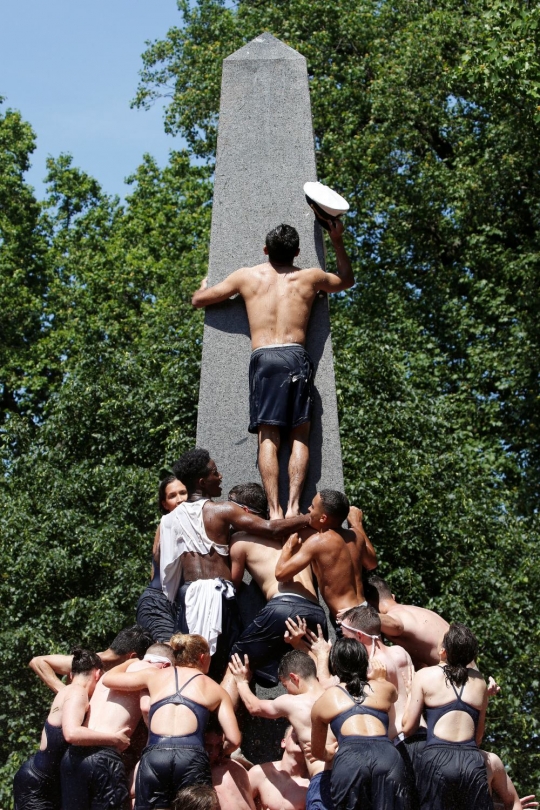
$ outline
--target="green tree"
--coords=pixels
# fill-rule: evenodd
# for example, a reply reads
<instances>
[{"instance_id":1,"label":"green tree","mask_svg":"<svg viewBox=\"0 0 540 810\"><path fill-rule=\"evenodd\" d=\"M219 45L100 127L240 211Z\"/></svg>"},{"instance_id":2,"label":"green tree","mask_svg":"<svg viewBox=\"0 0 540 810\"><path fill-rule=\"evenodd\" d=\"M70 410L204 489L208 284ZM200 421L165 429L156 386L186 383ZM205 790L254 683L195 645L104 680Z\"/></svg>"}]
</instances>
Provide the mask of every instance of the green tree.
<instances>
[{"instance_id":1,"label":"green tree","mask_svg":"<svg viewBox=\"0 0 540 810\"><path fill-rule=\"evenodd\" d=\"M538 58L540 9L524 2L493 2L341 0L331 7L321 1L239 0L233 8L218 0L179 3L185 24L148 48L136 103L143 106L168 94L167 128L186 137L193 153L212 164L215 152L221 59L266 30L307 56L319 177L351 200L348 232L358 283L346 299L333 302L333 332L346 479L349 495L365 509L381 564L402 599L433 606L447 616L468 622L482 639L482 669L498 676L505 688L490 710L487 744L503 756L523 790L539 779L537 671L538 664L537 591L539 580L537 506L540 472L538 452L539 202L538 140L540 73Z\"/></svg>"},{"instance_id":2,"label":"green tree","mask_svg":"<svg viewBox=\"0 0 540 810\"><path fill-rule=\"evenodd\" d=\"M32 656L48 650L68 651L75 642L103 649L120 627L133 624L136 601L148 578L151 542L157 519L156 499L158 472L194 441L200 357L201 314L191 309L190 292L205 266L208 242L210 185L206 168L192 168L186 154L172 153L168 166L161 171L149 156L131 179L133 190L124 207L104 194L95 181L73 166L67 156L49 163L49 195L38 228L47 235L48 292L43 311L51 326L40 337L33 351L57 371L41 416L20 414L10 417L3 435L6 472L0 491L1 512L0 659L5 698L0 779L0 804L11 806L11 778L19 763L35 749L44 708L51 696L25 667Z\"/></svg>"}]
</instances>

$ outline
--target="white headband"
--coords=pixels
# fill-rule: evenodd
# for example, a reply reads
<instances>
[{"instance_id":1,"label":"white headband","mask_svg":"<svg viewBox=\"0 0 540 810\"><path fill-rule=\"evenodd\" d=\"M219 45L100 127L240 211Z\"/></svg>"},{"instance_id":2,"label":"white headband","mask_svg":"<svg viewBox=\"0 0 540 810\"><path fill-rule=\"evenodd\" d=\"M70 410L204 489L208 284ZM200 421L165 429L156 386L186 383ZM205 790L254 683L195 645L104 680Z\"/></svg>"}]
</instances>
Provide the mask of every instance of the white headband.
<instances>
[{"instance_id":1,"label":"white headband","mask_svg":"<svg viewBox=\"0 0 540 810\"><path fill-rule=\"evenodd\" d=\"M362 630L353 627L341 621L341 627L342 627L356 633L360 633L366 636L372 640L371 645L371 651L369 657L370 662L374 656L375 650L375 644L376 640L380 639L380 634L376 635L371 635Z\"/></svg>"},{"instance_id":2,"label":"white headband","mask_svg":"<svg viewBox=\"0 0 540 810\"><path fill-rule=\"evenodd\" d=\"M151 663L160 663L171 664L171 660L167 657L153 654L145 654L143 660L147 661Z\"/></svg>"}]
</instances>

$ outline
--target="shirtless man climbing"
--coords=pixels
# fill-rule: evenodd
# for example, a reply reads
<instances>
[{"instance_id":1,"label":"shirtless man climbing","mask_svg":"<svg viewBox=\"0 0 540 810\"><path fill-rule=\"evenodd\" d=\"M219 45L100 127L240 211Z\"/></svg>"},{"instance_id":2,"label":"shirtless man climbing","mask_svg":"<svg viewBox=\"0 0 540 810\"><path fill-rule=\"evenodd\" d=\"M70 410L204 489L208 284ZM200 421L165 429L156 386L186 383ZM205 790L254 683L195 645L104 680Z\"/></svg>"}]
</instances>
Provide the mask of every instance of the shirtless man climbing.
<instances>
[{"instance_id":1,"label":"shirtless man climbing","mask_svg":"<svg viewBox=\"0 0 540 810\"><path fill-rule=\"evenodd\" d=\"M377 576L371 576L365 585L365 592L368 602L377 609L380 615L381 631L393 643L401 645L409 654L416 669L424 667L437 665L440 659L439 652L440 640L449 629L449 623L433 611L417 606L399 604L385 581Z\"/></svg>"},{"instance_id":2,"label":"shirtless man climbing","mask_svg":"<svg viewBox=\"0 0 540 810\"><path fill-rule=\"evenodd\" d=\"M352 549L346 538L354 535L353 531L340 529L342 523L350 512L349 502L344 494L334 490L323 490L315 496L309 510L310 528L290 536L283 548L276 565L275 575L278 582L287 582L310 564L317 579L321 594L335 620L338 613L358 605L363 599L363 593L359 594L357 588L357 566L353 565Z\"/></svg>"},{"instance_id":3,"label":"shirtless man climbing","mask_svg":"<svg viewBox=\"0 0 540 810\"><path fill-rule=\"evenodd\" d=\"M275 568L281 553L282 544L279 540L263 539L247 532L235 532L231 537L230 552L232 579L235 589L239 589L246 568L258 586L267 602L234 645L230 654L238 654L241 660L248 655L257 682L266 687L278 685L278 666L281 659L290 648L284 639L288 619L305 619L307 628L316 631L319 624L326 634L326 617L316 595L311 568L308 566L286 582L278 582L275 577ZM263 488L257 482L235 486L229 493L229 500L240 505L243 510L254 514L267 515L267 499ZM229 693L236 708L238 698L235 679L228 670L221 684Z\"/></svg>"},{"instance_id":4,"label":"shirtless man climbing","mask_svg":"<svg viewBox=\"0 0 540 810\"><path fill-rule=\"evenodd\" d=\"M334 293L343 291L353 286L354 278L350 261L344 249L342 237L344 226L339 220L329 225L329 234L336 253L337 274L327 273L319 268L300 269L292 264L299 253L299 235L293 227L282 224L268 233L263 251L269 260L254 267L244 267L234 272L219 284L209 288L205 278L200 289L193 294L192 303L198 308L220 303L239 293L245 301L251 334L252 352L249 372L250 386L250 432L259 434L259 468L268 499L271 519L283 516L278 497L279 464L278 457L282 427L289 431L290 454L289 465L289 496L286 517L299 514L299 502L309 462L309 435L312 409L313 363L304 347L307 328L313 302L318 291Z\"/></svg>"},{"instance_id":5,"label":"shirtless man climbing","mask_svg":"<svg viewBox=\"0 0 540 810\"><path fill-rule=\"evenodd\" d=\"M279 678L287 693L272 700L260 700L251 690L249 686L251 675L247 655L242 662L238 656L233 656L229 665L230 670L236 679L240 696L251 715L272 719L286 717L296 733L302 751L306 753L306 764L310 778L310 782L306 799L306 810L333 810L330 795L330 785L331 763L313 759L310 752L311 738L311 711L314 704L325 691L317 679L315 663L309 655L298 650L293 650L284 656L279 667ZM333 736L329 730L327 745L336 744Z\"/></svg>"},{"instance_id":6,"label":"shirtless man climbing","mask_svg":"<svg viewBox=\"0 0 540 810\"><path fill-rule=\"evenodd\" d=\"M230 648L240 635L240 625L229 561L229 538L231 530L242 531L268 539L277 539L308 525L310 517L303 515L277 520L266 520L230 501L213 501L221 495L221 475L207 450L196 448L187 452L174 464L173 471L184 484L188 493L188 499L162 518L160 526L160 574L163 591L171 602L178 601L178 629L184 633L198 633L207 639L212 657L209 675L220 682L227 666Z\"/></svg>"}]
</instances>

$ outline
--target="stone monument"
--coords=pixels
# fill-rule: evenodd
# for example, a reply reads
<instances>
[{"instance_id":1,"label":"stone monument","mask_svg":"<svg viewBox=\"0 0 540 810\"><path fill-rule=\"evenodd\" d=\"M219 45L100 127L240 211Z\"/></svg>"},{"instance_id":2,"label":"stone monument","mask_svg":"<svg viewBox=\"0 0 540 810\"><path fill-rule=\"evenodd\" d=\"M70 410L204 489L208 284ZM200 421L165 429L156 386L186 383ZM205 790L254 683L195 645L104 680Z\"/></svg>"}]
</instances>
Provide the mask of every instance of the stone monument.
<instances>
[{"instance_id":1,"label":"stone monument","mask_svg":"<svg viewBox=\"0 0 540 810\"><path fill-rule=\"evenodd\" d=\"M322 232L306 202L303 190L304 182L317 180L306 58L268 33L263 33L224 60L220 109L208 279L208 285L215 285L239 267L259 264L264 258L262 250L266 233L283 222L294 226L300 234L300 254L296 262L302 267L325 266ZM206 309L196 444L209 450L223 476L224 497L234 484L260 480L257 465L257 437L249 434L248 371L251 349L248 324L244 303L239 297ZM322 292L314 302L305 345L315 364L315 398L310 445L310 464L302 500L302 509L306 509L318 488L344 489L327 295ZM276 757L280 731L275 722L256 721L245 725L243 750L257 762ZM239 596L244 621L249 621L264 602L254 583ZM288 447L284 447L280 467L280 501L286 506ZM257 688L257 693L271 698L276 694Z\"/></svg>"}]
</instances>

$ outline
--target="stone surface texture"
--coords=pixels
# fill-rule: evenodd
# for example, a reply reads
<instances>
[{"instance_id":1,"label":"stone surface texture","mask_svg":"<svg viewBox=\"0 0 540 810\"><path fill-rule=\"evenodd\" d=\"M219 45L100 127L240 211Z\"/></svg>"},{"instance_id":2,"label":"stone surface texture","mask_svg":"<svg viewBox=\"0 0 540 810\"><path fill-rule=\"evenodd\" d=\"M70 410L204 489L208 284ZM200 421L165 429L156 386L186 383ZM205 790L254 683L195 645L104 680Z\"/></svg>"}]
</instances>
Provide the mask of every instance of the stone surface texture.
<instances>
[{"instance_id":1,"label":"stone surface texture","mask_svg":"<svg viewBox=\"0 0 540 810\"><path fill-rule=\"evenodd\" d=\"M265 260L263 249L266 233L283 222L294 226L300 234L300 254L296 262L300 267L325 266L322 232L304 198L303 183L317 179L306 61L303 56L266 32L224 60L222 83L208 279L209 286L217 283L239 267L255 265ZM248 371L251 349L247 317L243 300L236 298L206 309L196 444L209 450L223 476L223 498L234 484L260 480L256 462L257 438L249 434ZM306 346L314 361L316 394L310 446L310 466L302 503L306 510L318 488L344 489L327 295L322 294L315 300L308 330ZM279 744L285 723L255 720L242 723L244 736L243 750L255 763L280 757ZM243 619L247 623L265 602L257 587L247 579L239 598ZM287 498L286 464L289 450L283 447L280 498L284 506ZM261 698L273 698L284 690L256 689Z\"/></svg>"}]
</instances>

